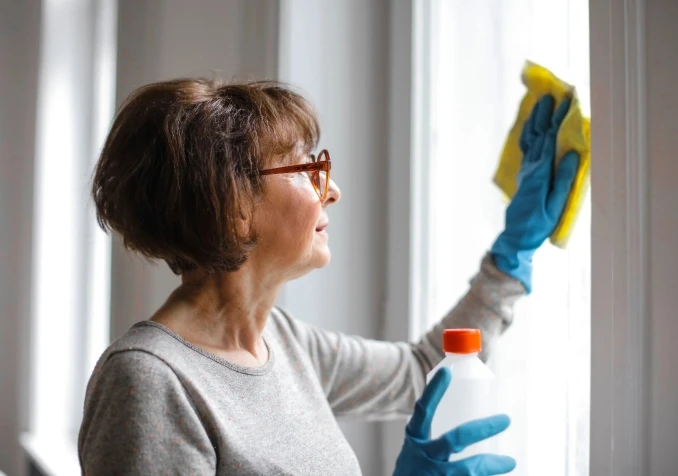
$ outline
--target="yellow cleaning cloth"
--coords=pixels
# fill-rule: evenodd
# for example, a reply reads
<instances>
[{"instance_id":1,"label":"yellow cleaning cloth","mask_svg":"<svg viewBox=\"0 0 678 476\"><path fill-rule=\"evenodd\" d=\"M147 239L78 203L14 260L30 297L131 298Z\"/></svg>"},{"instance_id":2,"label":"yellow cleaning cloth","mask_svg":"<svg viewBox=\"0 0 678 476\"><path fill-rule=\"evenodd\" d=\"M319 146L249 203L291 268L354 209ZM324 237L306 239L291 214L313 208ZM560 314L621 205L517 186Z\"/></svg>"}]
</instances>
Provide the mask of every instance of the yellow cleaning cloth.
<instances>
[{"instance_id":1,"label":"yellow cleaning cloth","mask_svg":"<svg viewBox=\"0 0 678 476\"><path fill-rule=\"evenodd\" d=\"M576 151L580 157L579 167L562 215L550 238L551 243L561 248L565 248L570 237L590 183L590 119L583 116L580 103L574 87L564 82L547 69L527 60L522 72L522 81L528 89L520 104L517 118L507 137L493 181L504 193L507 199L512 198L517 189L516 178L521 166L522 158L519 142L524 123L529 117L534 106L543 95L549 94L554 97L556 109L563 99L571 97L571 104L557 135L555 167L568 151Z\"/></svg>"}]
</instances>

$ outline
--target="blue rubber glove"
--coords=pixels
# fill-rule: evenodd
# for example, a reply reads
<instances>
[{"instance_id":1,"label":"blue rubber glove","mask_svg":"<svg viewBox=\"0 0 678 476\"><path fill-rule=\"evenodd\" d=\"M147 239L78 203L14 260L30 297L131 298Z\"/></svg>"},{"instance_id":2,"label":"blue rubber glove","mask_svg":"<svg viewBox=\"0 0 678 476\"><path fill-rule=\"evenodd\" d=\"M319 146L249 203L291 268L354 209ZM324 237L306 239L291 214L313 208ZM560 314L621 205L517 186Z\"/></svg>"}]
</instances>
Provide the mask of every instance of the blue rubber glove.
<instances>
[{"instance_id":1,"label":"blue rubber glove","mask_svg":"<svg viewBox=\"0 0 678 476\"><path fill-rule=\"evenodd\" d=\"M522 165L517 178L518 189L506 211L505 228L493 245L491 251L496 265L500 270L522 282L529 294L532 288L532 258L535 252L551 234L557 225L564 208L578 168L579 156L576 152L568 152L560 162L554 179L554 167L557 133L570 105L570 100L563 101L554 114L554 98L546 94L535 106L521 133L520 146L523 153Z\"/></svg>"},{"instance_id":2,"label":"blue rubber glove","mask_svg":"<svg viewBox=\"0 0 678 476\"><path fill-rule=\"evenodd\" d=\"M449 462L450 455L461 452L468 446L493 436L505 430L511 424L507 415L499 415L468 422L433 440L429 439L432 417L452 378L449 368L441 368L427 386L423 394L416 404L414 412L407 426L405 440L397 461L393 476L462 476L485 476L505 474L513 470L516 465L515 460L509 457L490 454L476 455L459 461Z\"/></svg>"}]
</instances>

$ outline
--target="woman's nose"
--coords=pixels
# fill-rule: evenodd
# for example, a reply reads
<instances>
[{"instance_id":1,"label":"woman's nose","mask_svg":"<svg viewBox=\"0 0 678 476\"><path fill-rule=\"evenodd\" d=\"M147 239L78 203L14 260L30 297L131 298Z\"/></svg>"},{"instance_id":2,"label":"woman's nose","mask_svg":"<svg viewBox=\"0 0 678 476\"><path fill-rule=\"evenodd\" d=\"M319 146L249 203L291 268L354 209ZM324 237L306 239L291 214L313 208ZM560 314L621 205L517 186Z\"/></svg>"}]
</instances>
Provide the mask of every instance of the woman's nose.
<instances>
[{"instance_id":1,"label":"woman's nose","mask_svg":"<svg viewBox=\"0 0 678 476\"><path fill-rule=\"evenodd\" d=\"M339 188L334 181L330 179L327 195L325 199L324 205L327 205L335 203L339 201L341 197L341 192Z\"/></svg>"}]
</instances>

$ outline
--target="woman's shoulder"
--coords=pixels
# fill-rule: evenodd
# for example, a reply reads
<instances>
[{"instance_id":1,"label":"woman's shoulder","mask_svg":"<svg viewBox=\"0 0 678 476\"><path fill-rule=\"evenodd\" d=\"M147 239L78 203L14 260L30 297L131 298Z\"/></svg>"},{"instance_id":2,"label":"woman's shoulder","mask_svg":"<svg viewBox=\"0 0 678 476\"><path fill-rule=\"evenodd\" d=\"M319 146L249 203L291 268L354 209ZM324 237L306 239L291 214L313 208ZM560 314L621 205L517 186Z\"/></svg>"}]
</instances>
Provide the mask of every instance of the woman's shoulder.
<instances>
[{"instance_id":1,"label":"woman's shoulder","mask_svg":"<svg viewBox=\"0 0 678 476\"><path fill-rule=\"evenodd\" d=\"M114 342L103 352L90 377L85 395L83 417L79 435L79 452L96 458L101 448L128 451L128 446L139 447L139 435L163 438L163 431L168 429L168 409L181 418L191 418L194 412L191 399L184 383L177 372L178 368L173 361L167 360L163 348L166 339L158 330L148 326L133 328Z\"/></svg>"},{"instance_id":2,"label":"woman's shoulder","mask_svg":"<svg viewBox=\"0 0 678 476\"><path fill-rule=\"evenodd\" d=\"M161 324L148 320L144 320L136 323L124 334L111 343L102 355L102 358L106 356L110 357L122 353L143 353L156 356L162 360L162 355L167 353L175 351L175 348L184 344L180 337Z\"/></svg>"},{"instance_id":3,"label":"woman's shoulder","mask_svg":"<svg viewBox=\"0 0 678 476\"><path fill-rule=\"evenodd\" d=\"M145 378L149 374L156 376L164 375L168 378L175 379L175 369L184 366L181 362L191 358L190 354L184 350L185 344L180 337L174 334L163 326L152 321L140 321L132 326L127 332L118 338L107 347L101 355L94 368L88 384L88 388L97 385L101 380L111 379L119 381L125 380L132 381Z\"/></svg>"},{"instance_id":4,"label":"woman's shoulder","mask_svg":"<svg viewBox=\"0 0 678 476\"><path fill-rule=\"evenodd\" d=\"M157 325L151 321L141 321L132 326L128 331L113 342L105 349L95 366L90 380L96 380L102 373L113 374L118 378L134 379L137 372L147 372L151 369L156 369L155 372L171 367L165 356L171 353L172 349L176 344L172 336L162 330L161 326Z\"/></svg>"}]
</instances>

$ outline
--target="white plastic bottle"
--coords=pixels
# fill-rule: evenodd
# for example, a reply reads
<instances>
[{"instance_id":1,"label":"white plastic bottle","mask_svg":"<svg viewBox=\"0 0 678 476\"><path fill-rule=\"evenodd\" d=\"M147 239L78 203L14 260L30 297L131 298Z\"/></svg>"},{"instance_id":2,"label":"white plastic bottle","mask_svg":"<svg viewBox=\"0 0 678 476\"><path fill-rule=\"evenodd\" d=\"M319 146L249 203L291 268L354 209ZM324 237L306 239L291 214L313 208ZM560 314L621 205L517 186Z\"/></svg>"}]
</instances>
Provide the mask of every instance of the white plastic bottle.
<instances>
[{"instance_id":1,"label":"white plastic bottle","mask_svg":"<svg viewBox=\"0 0 678 476\"><path fill-rule=\"evenodd\" d=\"M446 357L427 376L428 383L441 367L448 367L452 374L452 380L446 392L442 398L433 417L431 429L431 438L436 438L458 426L471 420L487 417L498 413L496 406L496 387L494 374L478 357L482 345L481 332L477 329L448 329L443 332L443 347ZM497 453L496 436L470 446L460 453L451 455L451 460L458 460L480 453Z\"/></svg>"}]
</instances>

